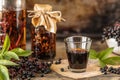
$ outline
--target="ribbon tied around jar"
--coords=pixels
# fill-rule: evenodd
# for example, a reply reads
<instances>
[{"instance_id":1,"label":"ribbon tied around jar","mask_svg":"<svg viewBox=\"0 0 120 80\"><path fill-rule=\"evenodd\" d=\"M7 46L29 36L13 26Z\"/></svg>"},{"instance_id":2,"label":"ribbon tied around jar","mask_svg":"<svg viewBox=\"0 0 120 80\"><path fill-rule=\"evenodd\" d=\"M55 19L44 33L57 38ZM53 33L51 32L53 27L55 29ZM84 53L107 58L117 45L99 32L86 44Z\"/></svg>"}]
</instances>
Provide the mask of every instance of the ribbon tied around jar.
<instances>
[{"instance_id":1,"label":"ribbon tied around jar","mask_svg":"<svg viewBox=\"0 0 120 80\"><path fill-rule=\"evenodd\" d=\"M47 31L51 32L56 33L57 30L56 23L61 21L65 21L66 20L61 17L61 12L59 11L52 11L52 7L50 5L36 4L34 6L34 10L33 11L31 10L27 11L29 12L28 17L31 17L32 18L31 23L32 23L34 27L43 26L44 26Z\"/></svg>"}]
</instances>

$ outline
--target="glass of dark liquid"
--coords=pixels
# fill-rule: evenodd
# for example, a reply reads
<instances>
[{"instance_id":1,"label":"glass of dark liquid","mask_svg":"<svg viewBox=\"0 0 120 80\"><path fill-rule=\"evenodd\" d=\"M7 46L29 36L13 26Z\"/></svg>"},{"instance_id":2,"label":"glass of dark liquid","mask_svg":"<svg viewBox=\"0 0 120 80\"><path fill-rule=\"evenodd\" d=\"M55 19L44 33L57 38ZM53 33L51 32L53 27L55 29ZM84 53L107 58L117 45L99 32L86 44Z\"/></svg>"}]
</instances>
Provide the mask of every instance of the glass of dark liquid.
<instances>
[{"instance_id":1,"label":"glass of dark liquid","mask_svg":"<svg viewBox=\"0 0 120 80\"><path fill-rule=\"evenodd\" d=\"M69 67L70 71L75 72L85 72L86 70L88 60L89 52L89 48L90 50L92 40L88 37L82 36L70 36L72 37L67 37L65 40L65 44L67 56L68 57Z\"/></svg>"}]
</instances>

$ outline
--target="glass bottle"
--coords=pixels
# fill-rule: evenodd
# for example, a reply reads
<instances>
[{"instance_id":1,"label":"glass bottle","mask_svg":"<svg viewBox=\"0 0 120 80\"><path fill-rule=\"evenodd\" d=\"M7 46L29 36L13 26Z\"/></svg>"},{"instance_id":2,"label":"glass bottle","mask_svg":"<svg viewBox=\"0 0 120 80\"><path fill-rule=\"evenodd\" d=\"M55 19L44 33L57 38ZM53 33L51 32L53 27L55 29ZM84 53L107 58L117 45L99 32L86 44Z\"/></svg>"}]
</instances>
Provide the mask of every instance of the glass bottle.
<instances>
[{"instance_id":1,"label":"glass bottle","mask_svg":"<svg viewBox=\"0 0 120 80\"><path fill-rule=\"evenodd\" d=\"M0 0L0 4L1 2L0 7L0 45L2 45L4 40L4 37L6 33L9 35L11 43L10 45L10 49L12 49L18 47L25 49L26 47L26 1L24 0Z\"/></svg>"}]
</instances>

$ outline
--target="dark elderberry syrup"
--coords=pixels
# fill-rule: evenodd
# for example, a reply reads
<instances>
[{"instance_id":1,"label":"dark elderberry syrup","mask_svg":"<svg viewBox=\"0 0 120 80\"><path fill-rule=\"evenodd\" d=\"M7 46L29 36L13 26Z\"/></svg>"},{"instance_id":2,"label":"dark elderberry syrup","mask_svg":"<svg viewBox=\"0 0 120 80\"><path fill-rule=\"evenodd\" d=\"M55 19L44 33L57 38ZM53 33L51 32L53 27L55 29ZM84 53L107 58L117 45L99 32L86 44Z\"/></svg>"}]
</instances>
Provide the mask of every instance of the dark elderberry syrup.
<instances>
[{"instance_id":1,"label":"dark elderberry syrup","mask_svg":"<svg viewBox=\"0 0 120 80\"><path fill-rule=\"evenodd\" d=\"M89 52L84 49L76 48L78 49L74 49L71 51L67 52L68 61L69 63L69 67L72 69L85 69L87 65L88 58Z\"/></svg>"}]
</instances>

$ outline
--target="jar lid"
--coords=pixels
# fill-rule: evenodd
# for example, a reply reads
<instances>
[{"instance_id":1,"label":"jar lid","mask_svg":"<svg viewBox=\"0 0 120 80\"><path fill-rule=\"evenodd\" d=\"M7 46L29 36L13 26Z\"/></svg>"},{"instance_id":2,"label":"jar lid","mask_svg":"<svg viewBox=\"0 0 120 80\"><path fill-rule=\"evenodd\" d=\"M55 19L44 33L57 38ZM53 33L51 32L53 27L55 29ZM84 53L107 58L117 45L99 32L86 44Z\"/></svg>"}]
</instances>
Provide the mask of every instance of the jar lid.
<instances>
[{"instance_id":1,"label":"jar lid","mask_svg":"<svg viewBox=\"0 0 120 80\"><path fill-rule=\"evenodd\" d=\"M35 4L34 7L34 11L39 11L39 10L47 12L45 11L52 11L52 6L47 4Z\"/></svg>"}]
</instances>

